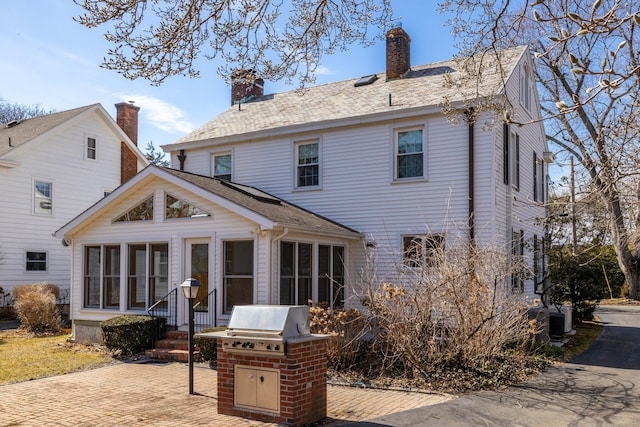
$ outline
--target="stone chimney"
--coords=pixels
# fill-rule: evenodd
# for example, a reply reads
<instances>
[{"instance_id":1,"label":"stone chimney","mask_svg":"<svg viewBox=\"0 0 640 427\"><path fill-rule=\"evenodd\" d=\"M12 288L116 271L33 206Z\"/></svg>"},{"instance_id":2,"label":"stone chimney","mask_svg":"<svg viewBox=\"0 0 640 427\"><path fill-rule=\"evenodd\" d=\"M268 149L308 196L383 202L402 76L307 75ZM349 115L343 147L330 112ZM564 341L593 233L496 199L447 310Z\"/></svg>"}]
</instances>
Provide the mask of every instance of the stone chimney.
<instances>
[{"instance_id":1,"label":"stone chimney","mask_svg":"<svg viewBox=\"0 0 640 427\"><path fill-rule=\"evenodd\" d=\"M116 121L118 125L127 135L136 146L138 142L138 114L140 107L134 105L132 101L115 104L117 110ZM137 174L138 170L137 166L137 157L125 143L121 140L121 183L124 183Z\"/></svg>"},{"instance_id":2,"label":"stone chimney","mask_svg":"<svg viewBox=\"0 0 640 427\"><path fill-rule=\"evenodd\" d=\"M264 80L256 76L254 70L235 70L231 76L231 106L254 97L260 97L264 95Z\"/></svg>"},{"instance_id":3,"label":"stone chimney","mask_svg":"<svg viewBox=\"0 0 640 427\"><path fill-rule=\"evenodd\" d=\"M399 23L395 28L390 29L386 34L386 79L391 80L404 77L405 73L410 70L411 63L410 60L410 44L411 40L409 36L402 28Z\"/></svg>"}]
</instances>

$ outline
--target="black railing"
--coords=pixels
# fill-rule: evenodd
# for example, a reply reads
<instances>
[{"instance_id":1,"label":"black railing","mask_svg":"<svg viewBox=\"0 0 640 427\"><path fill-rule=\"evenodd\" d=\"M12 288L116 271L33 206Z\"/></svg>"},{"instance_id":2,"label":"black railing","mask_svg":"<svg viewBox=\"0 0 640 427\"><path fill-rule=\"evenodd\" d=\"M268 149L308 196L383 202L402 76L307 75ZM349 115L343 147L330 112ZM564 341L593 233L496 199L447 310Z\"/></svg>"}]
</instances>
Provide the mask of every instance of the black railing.
<instances>
[{"instance_id":1,"label":"black railing","mask_svg":"<svg viewBox=\"0 0 640 427\"><path fill-rule=\"evenodd\" d=\"M167 328L177 329L177 288L175 288L162 298L154 303L147 311L152 318L165 318L167 322L154 322L155 331L154 336L154 345L156 340L164 338Z\"/></svg>"},{"instance_id":2,"label":"black railing","mask_svg":"<svg viewBox=\"0 0 640 427\"><path fill-rule=\"evenodd\" d=\"M195 331L197 332L204 329L217 326L217 290L213 289L209 294L197 301L194 305L194 319Z\"/></svg>"}]
</instances>

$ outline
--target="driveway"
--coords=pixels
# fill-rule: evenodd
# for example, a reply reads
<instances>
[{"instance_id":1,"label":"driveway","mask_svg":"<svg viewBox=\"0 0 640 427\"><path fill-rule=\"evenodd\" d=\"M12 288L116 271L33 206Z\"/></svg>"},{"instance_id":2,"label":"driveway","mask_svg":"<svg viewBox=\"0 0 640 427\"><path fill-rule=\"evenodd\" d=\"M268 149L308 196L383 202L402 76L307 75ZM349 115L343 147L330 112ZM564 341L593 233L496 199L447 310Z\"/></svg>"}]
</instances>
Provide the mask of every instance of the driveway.
<instances>
[{"instance_id":1,"label":"driveway","mask_svg":"<svg viewBox=\"0 0 640 427\"><path fill-rule=\"evenodd\" d=\"M450 427L455 426L588 426L640 426L640 306L605 306L598 309L597 314L605 324L604 331L588 350L567 364L547 370L545 373L526 383L497 392L478 392L444 403L392 414L356 424L361 427L391 426L395 427L428 426Z\"/></svg>"}]
</instances>

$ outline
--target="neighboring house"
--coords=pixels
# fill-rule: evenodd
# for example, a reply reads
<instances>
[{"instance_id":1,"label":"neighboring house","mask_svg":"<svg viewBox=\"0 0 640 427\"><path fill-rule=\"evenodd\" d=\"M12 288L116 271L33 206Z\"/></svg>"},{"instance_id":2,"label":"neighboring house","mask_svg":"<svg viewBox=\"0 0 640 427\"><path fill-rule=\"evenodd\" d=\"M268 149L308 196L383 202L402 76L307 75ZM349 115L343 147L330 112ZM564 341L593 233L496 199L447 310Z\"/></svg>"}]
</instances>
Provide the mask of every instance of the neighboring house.
<instances>
[{"instance_id":1,"label":"neighboring house","mask_svg":"<svg viewBox=\"0 0 640 427\"><path fill-rule=\"evenodd\" d=\"M547 163L550 159L542 126L528 48L506 50L501 66L485 68L481 93L488 98L509 99L513 117L526 125L485 125L496 118L489 112L480 112L475 123L451 124L441 110L445 97L454 108L467 108L462 93L444 84L461 76L454 61L410 67L410 37L400 27L387 32L387 72L290 92L264 95L262 80L247 73L233 76L231 108L173 144L164 146L174 170L151 166L55 233L73 243L73 314L76 340L96 339L99 322L122 313L143 313L167 291L178 295L176 326L186 324L186 304L178 286L191 275L203 284L204 308L223 324L235 304L284 304L327 303L334 307L358 302L354 290L374 267L378 280L396 280L398 271L414 268L416 262L429 262L428 254L471 237L481 244L496 244L523 258L540 282L545 265L542 253L543 226L535 220L545 217ZM513 280L514 291L535 298L536 277L518 277Z\"/></svg>"},{"instance_id":2,"label":"neighboring house","mask_svg":"<svg viewBox=\"0 0 640 427\"><path fill-rule=\"evenodd\" d=\"M100 104L91 105L38 117L0 125L0 255L0 286L9 292L15 285L45 282L54 284L69 290L71 273L71 250L65 241L52 235L56 230L133 176L148 163L136 145L138 107L127 103L117 104L119 122L129 131L129 136L121 129Z\"/></svg>"}]
</instances>

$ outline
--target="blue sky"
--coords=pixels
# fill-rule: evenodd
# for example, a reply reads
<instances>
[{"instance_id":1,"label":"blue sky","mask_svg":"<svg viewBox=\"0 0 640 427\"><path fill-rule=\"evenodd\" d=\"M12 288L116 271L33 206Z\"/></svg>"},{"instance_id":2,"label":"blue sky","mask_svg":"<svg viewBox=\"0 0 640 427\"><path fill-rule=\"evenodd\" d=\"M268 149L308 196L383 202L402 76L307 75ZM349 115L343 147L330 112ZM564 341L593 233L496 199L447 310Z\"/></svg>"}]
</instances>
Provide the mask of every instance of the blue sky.
<instances>
[{"instance_id":1,"label":"blue sky","mask_svg":"<svg viewBox=\"0 0 640 427\"><path fill-rule=\"evenodd\" d=\"M84 10L70 0L3 0L0 16L0 51L2 55L0 97L9 101L29 105L38 104L46 109L65 110L99 102L115 118L115 102L130 101L141 107L139 121L139 145L143 150L151 140L156 147L174 142L188 132L198 127L229 107L230 103L230 88L217 73L218 64L205 60L200 61L201 78L173 77L157 87L142 79L131 81L114 71L106 70L99 67L110 46L104 39L102 28L88 29L72 20ZM417 65L448 59L455 53L449 29L445 25L446 18L436 12L436 0L392 0L395 17L399 19L412 40L411 63ZM317 78L317 85L384 71L385 67L385 48L382 40L370 47L355 46L348 51L324 57ZM281 82L265 82L265 94L296 89Z\"/></svg>"}]
</instances>

